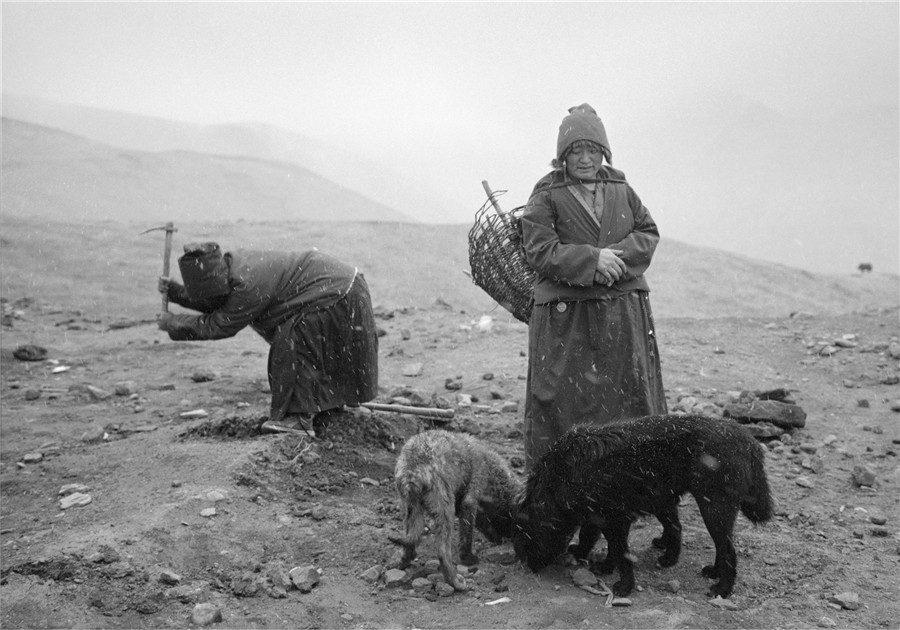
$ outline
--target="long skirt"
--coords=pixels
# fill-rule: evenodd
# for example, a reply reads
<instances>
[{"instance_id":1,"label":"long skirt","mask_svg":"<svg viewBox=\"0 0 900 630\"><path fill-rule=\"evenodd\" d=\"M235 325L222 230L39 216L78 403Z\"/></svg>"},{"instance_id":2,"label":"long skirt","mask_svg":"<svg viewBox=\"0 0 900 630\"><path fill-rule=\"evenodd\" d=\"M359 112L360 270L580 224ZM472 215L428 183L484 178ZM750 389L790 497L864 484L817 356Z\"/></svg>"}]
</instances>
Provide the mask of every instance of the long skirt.
<instances>
[{"instance_id":1,"label":"long skirt","mask_svg":"<svg viewBox=\"0 0 900 630\"><path fill-rule=\"evenodd\" d=\"M290 352L269 352L269 379L273 397L270 420L279 421L287 414L313 415L319 412L347 406L355 406L373 399L378 395L378 337L368 287L363 276L358 273L348 294L330 307L296 318L286 324L285 334L277 335L274 343L286 343Z\"/></svg>"},{"instance_id":2,"label":"long skirt","mask_svg":"<svg viewBox=\"0 0 900 630\"><path fill-rule=\"evenodd\" d=\"M617 419L667 413L667 409L656 337L648 294L644 291L636 291L612 299L565 302L535 305L529 322L529 365L526 384L525 425L526 464L530 467L566 430L579 423L606 423Z\"/></svg>"}]
</instances>

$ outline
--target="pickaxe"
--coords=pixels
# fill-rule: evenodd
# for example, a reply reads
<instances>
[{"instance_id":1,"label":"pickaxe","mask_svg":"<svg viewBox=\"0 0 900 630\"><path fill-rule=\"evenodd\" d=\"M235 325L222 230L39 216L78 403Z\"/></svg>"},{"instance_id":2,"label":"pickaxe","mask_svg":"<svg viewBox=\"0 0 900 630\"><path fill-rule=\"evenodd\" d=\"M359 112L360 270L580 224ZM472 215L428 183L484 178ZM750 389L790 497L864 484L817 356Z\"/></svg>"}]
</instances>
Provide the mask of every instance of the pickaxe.
<instances>
[{"instance_id":1,"label":"pickaxe","mask_svg":"<svg viewBox=\"0 0 900 630\"><path fill-rule=\"evenodd\" d=\"M151 228L140 233L142 235L155 230L166 230L164 255L163 256L163 276L168 278L169 276L172 241L172 234L177 230L172 222L167 222L165 225ZM168 312L168 295L162 294L162 313Z\"/></svg>"}]
</instances>

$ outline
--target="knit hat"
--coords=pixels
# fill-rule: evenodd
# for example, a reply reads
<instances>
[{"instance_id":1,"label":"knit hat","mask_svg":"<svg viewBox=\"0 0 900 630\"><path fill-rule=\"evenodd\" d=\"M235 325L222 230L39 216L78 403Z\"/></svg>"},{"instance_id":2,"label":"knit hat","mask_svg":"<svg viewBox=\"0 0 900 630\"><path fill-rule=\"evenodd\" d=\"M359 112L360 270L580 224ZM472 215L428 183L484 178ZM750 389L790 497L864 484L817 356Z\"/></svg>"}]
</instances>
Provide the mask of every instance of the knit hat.
<instances>
[{"instance_id":1,"label":"knit hat","mask_svg":"<svg viewBox=\"0 0 900 630\"><path fill-rule=\"evenodd\" d=\"M588 140L600 145L607 162L611 164L611 150L604 126L594 109L586 103L568 109L569 113L560 124L557 146L557 159L561 160L566 152L573 143L580 140Z\"/></svg>"},{"instance_id":2,"label":"knit hat","mask_svg":"<svg viewBox=\"0 0 900 630\"><path fill-rule=\"evenodd\" d=\"M228 268L224 261L223 254L218 244L213 241L203 243L189 243L184 246L185 253L178 261L185 288L191 299L198 300L228 294L231 290L228 279Z\"/></svg>"}]
</instances>

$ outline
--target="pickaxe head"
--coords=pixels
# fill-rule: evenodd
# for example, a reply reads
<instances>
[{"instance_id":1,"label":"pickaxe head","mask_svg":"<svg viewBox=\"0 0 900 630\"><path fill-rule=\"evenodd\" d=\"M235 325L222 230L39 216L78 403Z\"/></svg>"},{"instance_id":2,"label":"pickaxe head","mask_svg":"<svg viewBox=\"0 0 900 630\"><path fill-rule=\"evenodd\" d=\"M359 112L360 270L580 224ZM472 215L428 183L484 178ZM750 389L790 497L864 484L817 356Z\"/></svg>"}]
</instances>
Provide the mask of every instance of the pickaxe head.
<instances>
[{"instance_id":1,"label":"pickaxe head","mask_svg":"<svg viewBox=\"0 0 900 630\"><path fill-rule=\"evenodd\" d=\"M172 222L168 222L161 226L154 227L143 231L138 235L142 235L152 231L161 230L165 230L169 235L177 230Z\"/></svg>"}]
</instances>

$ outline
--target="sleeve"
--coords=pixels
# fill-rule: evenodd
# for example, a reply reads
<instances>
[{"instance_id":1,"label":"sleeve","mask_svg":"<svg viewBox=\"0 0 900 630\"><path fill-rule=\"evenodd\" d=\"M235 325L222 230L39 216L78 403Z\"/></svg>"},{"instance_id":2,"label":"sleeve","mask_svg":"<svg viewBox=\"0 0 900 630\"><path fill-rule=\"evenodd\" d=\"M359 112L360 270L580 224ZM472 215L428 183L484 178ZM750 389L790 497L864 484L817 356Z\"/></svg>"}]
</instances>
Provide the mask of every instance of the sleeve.
<instances>
[{"instance_id":1,"label":"sleeve","mask_svg":"<svg viewBox=\"0 0 900 630\"><path fill-rule=\"evenodd\" d=\"M634 220L634 225L631 232L624 238L618 242L607 246L612 249L620 249L624 251L620 257L626 265L626 274L619 280L627 280L642 276L649 266L659 240L659 232L656 224L636 193L629 185L627 191L627 198Z\"/></svg>"},{"instance_id":2,"label":"sleeve","mask_svg":"<svg viewBox=\"0 0 900 630\"><path fill-rule=\"evenodd\" d=\"M176 282L172 281L170 283L167 296L170 301L186 308L204 313L209 313L215 310L222 302L222 298L211 298L200 300L195 300L191 299L184 286Z\"/></svg>"},{"instance_id":3,"label":"sleeve","mask_svg":"<svg viewBox=\"0 0 900 630\"><path fill-rule=\"evenodd\" d=\"M275 296L275 288L271 282L261 281L256 277L258 271L245 268L226 300L213 309L200 315L179 314L175 316L168 332L172 340L214 340L232 337L244 328L251 324L268 308Z\"/></svg>"},{"instance_id":4,"label":"sleeve","mask_svg":"<svg viewBox=\"0 0 900 630\"><path fill-rule=\"evenodd\" d=\"M576 286L593 286L599 251L597 247L586 244L562 243L556 228L557 214L554 209L549 190L534 193L528 202L521 218L524 244L527 261L538 274L555 282Z\"/></svg>"}]
</instances>

